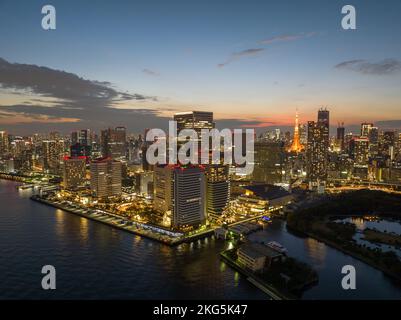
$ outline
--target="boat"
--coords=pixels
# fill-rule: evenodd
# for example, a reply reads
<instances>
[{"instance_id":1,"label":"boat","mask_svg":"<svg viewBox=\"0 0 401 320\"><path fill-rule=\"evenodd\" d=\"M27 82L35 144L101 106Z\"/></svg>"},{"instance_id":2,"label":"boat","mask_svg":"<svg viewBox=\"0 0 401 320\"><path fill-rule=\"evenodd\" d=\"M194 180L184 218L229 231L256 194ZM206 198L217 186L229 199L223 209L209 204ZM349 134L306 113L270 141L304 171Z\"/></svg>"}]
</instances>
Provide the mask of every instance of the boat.
<instances>
[{"instance_id":1,"label":"boat","mask_svg":"<svg viewBox=\"0 0 401 320\"><path fill-rule=\"evenodd\" d=\"M279 243L275 241L271 241L266 244L266 245L271 248L283 254L285 254L289 251L286 248Z\"/></svg>"},{"instance_id":2,"label":"boat","mask_svg":"<svg viewBox=\"0 0 401 320\"><path fill-rule=\"evenodd\" d=\"M262 216L262 218L260 220L261 222L266 223L271 223L272 221L270 217L268 216Z\"/></svg>"}]
</instances>

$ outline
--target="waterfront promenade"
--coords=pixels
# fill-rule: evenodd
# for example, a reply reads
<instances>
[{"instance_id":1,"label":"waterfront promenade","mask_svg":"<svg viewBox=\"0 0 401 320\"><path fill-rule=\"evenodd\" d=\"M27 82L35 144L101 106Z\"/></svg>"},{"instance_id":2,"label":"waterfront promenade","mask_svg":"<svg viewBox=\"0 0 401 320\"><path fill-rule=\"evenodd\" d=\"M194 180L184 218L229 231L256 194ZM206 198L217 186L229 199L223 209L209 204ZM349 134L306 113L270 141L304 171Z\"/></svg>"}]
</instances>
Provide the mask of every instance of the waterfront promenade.
<instances>
[{"instance_id":1,"label":"waterfront promenade","mask_svg":"<svg viewBox=\"0 0 401 320\"><path fill-rule=\"evenodd\" d=\"M101 210L82 208L76 205L72 205L56 201L45 199L37 195L31 196L31 200L35 201L72 213L76 214L85 218L93 220L113 227L122 230L171 246L175 246L184 243L195 241L202 238L208 237L214 234L214 230L212 228L189 236L182 233L174 232L157 227L136 222L128 220L123 217L107 212Z\"/></svg>"}]
</instances>

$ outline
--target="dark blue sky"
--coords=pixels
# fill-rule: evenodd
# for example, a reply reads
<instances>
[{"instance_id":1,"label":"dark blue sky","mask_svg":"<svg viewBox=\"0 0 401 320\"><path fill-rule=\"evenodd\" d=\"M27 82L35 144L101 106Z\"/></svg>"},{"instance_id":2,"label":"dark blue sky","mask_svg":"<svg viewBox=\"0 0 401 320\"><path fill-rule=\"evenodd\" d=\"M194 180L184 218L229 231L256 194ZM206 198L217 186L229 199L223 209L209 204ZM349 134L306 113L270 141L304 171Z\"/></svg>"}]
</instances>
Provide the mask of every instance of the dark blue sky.
<instances>
[{"instance_id":1,"label":"dark blue sky","mask_svg":"<svg viewBox=\"0 0 401 320\"><path fill-rule=\"evenodd\" d=\"M223 119L247 119L261 126L272 123L283 124L291 123L296 107L300 112L301 121L311 120L320 105L328 105L332 111L332 119L355 123L362 121L401 119L400 96L401 78L399 73L401 56L401 0L364 0L336 1L332 0L276 1L236 1L230 0L196 1L41 1L0 0L0 57L11 63L32 64L73 73L86 79L111 82L114 88L120 92L139 93L156 99L112 102L107 106L122 109L158 109L161 115L168 116L176 110L201 109L214 111L217 117ZM41 7L46 4L53 4L57 11L57 30L45 32L41 27ZM357 12L357 30L344 31L341 27L341 7L346 4L355 5ZM0 91L0 106L20 105L33 95L22 98L4 89ZM80 119L79 115L71 114L71 118ZM18 112L14 107L6 112Z\"/></svg>"}]
</instances>

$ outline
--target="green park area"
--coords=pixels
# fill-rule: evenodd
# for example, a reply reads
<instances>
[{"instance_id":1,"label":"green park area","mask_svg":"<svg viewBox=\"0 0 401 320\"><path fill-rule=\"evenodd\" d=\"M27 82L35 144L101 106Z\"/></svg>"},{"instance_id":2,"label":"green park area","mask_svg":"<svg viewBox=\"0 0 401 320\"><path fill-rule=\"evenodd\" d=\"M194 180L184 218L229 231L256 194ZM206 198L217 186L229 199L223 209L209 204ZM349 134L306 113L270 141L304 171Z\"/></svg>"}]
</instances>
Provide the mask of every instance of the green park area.
<instances>
[{"instance_id":1,"label":"green park area","mask_svg":"<svg viewBox=\"0 0 401 320\"><path fill-rule=\"evenodd\" d=\"M394 278L401 280L401 261L395 251L385 251L363 244L357 242L353 237L357 231L355 225L351 223L338 223L334 221L336 218L374 216L381 218L389 218L401 221L401 196L380 191L364 190L355 191L334 195L327 201L314 207L300 210L290 213L287 217L287 225L289 229L312 237L355 257L382 271L386 274ZM364 236L364 240L395 245L400 244L400 236L374 230L367 229L363 231Z\"/></svg>"}]
</instances>

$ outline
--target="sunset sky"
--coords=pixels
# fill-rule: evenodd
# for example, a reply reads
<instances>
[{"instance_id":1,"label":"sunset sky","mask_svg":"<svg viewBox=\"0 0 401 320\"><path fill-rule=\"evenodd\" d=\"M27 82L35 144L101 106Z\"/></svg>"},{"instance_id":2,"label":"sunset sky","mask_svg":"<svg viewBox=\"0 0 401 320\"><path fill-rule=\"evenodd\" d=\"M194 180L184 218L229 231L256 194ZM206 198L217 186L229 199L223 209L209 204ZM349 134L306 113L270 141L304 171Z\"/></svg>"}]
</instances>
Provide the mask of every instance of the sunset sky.
<instances>
[{"instance_id":1,"label":"sunset sky","mask_svg":"<svg viewBox=\"0 0 401 320\"><path fill-rule=\"evenodd\" d=\"M224 126L253 126L258 127L292 125L296 108L302 121L314 120L319 106L326 106L331 112L331 124L343 121L348 125L356 125L363 121L389 121L398 127L401 122L401 0L365 0L243 1L226 0L200 1L153 0L145 1L45 1L0 0L0 128L19 133L57 129L64 131L86 127L98 129L110 125L126 125L132 132L142 132L143 128L162 126L174 112L186 110L211 110ZM57 30L45 31L41 28L41 7L46 4L53 4L57 11ZM341 7L346 4L354 5L357 12L357 30L342 30L341 25Z\"/></svg>"}]
</instances>

